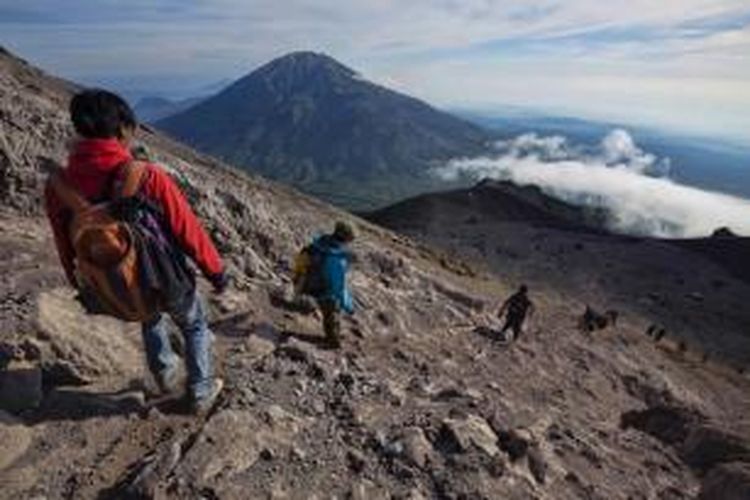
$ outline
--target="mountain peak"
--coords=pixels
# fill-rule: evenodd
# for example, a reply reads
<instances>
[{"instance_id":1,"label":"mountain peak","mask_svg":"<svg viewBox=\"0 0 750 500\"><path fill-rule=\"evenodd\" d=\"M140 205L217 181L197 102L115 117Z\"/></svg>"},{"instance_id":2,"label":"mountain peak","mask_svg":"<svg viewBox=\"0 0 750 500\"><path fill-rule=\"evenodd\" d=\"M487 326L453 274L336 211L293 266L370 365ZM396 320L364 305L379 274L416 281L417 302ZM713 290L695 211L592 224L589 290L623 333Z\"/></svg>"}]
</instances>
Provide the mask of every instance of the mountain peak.
<instances>
[{"instance_id":1,"label":"mountain peak","mask_svg":"<svg viewBox=\"0 0 750 500\"><path fill-rule=\"evenodd\" d=\"M488 137L483 130L458 118L435 109L423 102L359 78L356 72L327 55L306 51L291 53L273 60L249 74L224 91L192 108L157 122L158 127L200 149L242 166L295 185L310 192L356 209L381 205L402 195L411 195L434 182L427 172L434 164L454 157L478 154L483 151ZM368 180L376 179L382 189L376 194Z\"/></svg>"},{"instance_id":2,"label":"mountain peak","mask_svg":"<svg viewBox=\"0 0 750 500\"><path fill-rule=\"evenodd\" d=\"M302 50L298 51L294 51L278 57L268 62L267 65L281 64L285 64L289 63L294 64L328 64L332 63L341 66L345 66L332 57L325 53L306 50Z\"/></svg>"},{"instance_id":3,"label":"mountain peak","mask_svg":"<svg viewBox=\"0 0 750 500\"><path fill-rule=\"evenodd\" d=\"M333 75L352 78L358 73L346 66L327 54L310 51L295 51L272 60L260 68L257 72L269 76L275 76L282 75L286 77L290 76L309 77L312 75L323 74Z\"/></svg>"}]
</instances>

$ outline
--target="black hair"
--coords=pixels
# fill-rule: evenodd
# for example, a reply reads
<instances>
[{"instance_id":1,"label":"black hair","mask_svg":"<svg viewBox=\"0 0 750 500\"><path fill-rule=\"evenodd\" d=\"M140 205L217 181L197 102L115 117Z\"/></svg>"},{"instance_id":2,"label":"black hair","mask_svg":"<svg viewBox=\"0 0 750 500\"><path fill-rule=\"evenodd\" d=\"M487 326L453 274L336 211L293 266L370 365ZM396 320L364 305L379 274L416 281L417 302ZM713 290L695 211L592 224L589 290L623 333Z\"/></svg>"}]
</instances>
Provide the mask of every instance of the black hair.
<instances>
[{"instance_id":1,"label":"black hair","mask_svg":"<svg viewBox=\"0 0 750 500\"><path fill-rule=\"evenodd\" d=\"M526 284L521 284L519 288L519 293L520 291L523 295L524 294L528 292L528 288Z\"/></svg>"},{"instance_id":2,"label":"black hair","mask_svg":"<svg viewBox=\"0 0 750 500\"><path fill-rule=\"evenodd\" d=\"M86 138L119 138L122 128L128 128L136 129L137 121L134 113L126 101L119 96L111 92L98 89L89 89L76 94L71 101L69 109L72 122L77 133Z\"/></svg>"}]
</instances>

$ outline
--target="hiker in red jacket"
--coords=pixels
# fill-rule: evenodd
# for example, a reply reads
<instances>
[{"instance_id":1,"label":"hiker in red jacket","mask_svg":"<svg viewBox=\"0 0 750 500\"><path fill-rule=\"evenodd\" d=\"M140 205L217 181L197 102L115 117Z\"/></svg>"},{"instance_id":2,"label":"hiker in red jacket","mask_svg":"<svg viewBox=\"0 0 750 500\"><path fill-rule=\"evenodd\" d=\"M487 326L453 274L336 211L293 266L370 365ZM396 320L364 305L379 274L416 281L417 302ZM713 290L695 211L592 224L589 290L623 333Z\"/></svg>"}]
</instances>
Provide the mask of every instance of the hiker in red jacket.
<instances>
[{"instance_id":1,"label":"hiker in red jacket","mask_svg":"<svg viewBox=\"0 0 750 500\"><path fill-rule=\"evenodd\" d=\"M100 90L87 90L75 95L70 104L70 114L75 129L80 138L70 154L67 167L60 174L65 182L92 203L102 202L110 199L125 165L133 161L129 146L137 128L136 117L126 102L115 94ZM146 163L139 194L154 205L159 215L159 224L179 251L191 259L213 286L215 292L220 293L226 288L228 282L220 256L181 192L167 173L154 164ZM187 383L194 410L199 413L212 407L224 383L212 374L211 344L212 335L208 327L205 307L191 275L189 291L171 299L164 308L180 329L185 340L186 352ZM178 358L171 348L164 315L160 314L142 324L142 333L149 368L164 394L178 391L177 370ZM47 213L51 223L59 256L69 282L74 288L79 288L76 272L76 261L68 230L72 214L49 184L45 192Z\"/></svg>"}]
</instances>

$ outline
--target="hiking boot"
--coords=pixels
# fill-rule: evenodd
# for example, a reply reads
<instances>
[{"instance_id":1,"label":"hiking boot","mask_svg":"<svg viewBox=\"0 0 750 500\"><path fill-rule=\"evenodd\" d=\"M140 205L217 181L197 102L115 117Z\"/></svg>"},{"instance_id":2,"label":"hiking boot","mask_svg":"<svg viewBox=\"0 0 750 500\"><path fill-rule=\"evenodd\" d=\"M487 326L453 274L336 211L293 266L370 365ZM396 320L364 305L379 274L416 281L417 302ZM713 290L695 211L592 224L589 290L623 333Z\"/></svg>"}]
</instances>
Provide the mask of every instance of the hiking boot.
<instances>
[{"instance_id":1,"label":"hiking boot","mask_svg":"<svg viewBox=\"0 0 750 500\"><path fill-rule=\"evenodd\" d=\"M161 372L155 376L156 382L159 390L162 395L177 394L180 390L178 369L168 369Z\"/></svg>"},{"instance_id":2,"label":"hiking boot","mask_svg":"<svg viewBox=\"0 0 750 500\"><path fill-rule=\"evenodd\" d=\"M216 378L212 381L212 385L207 395L198 398L194 398L192 402L192 411L194 414L199 416L207 414L213 407L217 401L217 399L223 388L224 384L223 380L220 378Z\"/></svg>"}]
</instances>

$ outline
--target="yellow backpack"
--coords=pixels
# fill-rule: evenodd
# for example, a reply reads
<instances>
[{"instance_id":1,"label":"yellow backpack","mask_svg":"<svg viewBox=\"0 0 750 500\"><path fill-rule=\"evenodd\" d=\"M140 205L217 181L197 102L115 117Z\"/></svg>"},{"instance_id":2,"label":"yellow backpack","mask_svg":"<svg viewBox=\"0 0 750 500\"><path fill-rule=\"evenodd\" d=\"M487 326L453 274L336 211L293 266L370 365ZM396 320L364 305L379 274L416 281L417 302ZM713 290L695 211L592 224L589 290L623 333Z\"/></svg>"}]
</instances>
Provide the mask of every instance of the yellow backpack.
<instances>
[{"instance_id":1,"label":"yellow backpack","mask_svg":"<svg viewBox=\"0 0 750 500\"><path fill-rule=\"evenodd\" d=\"M298 252L294 259L292 270L292 277L295 289L298 293L302 293L305 286L305 281L311 265L311 258L308 246Z\"/></svg>"}]
</instances>

